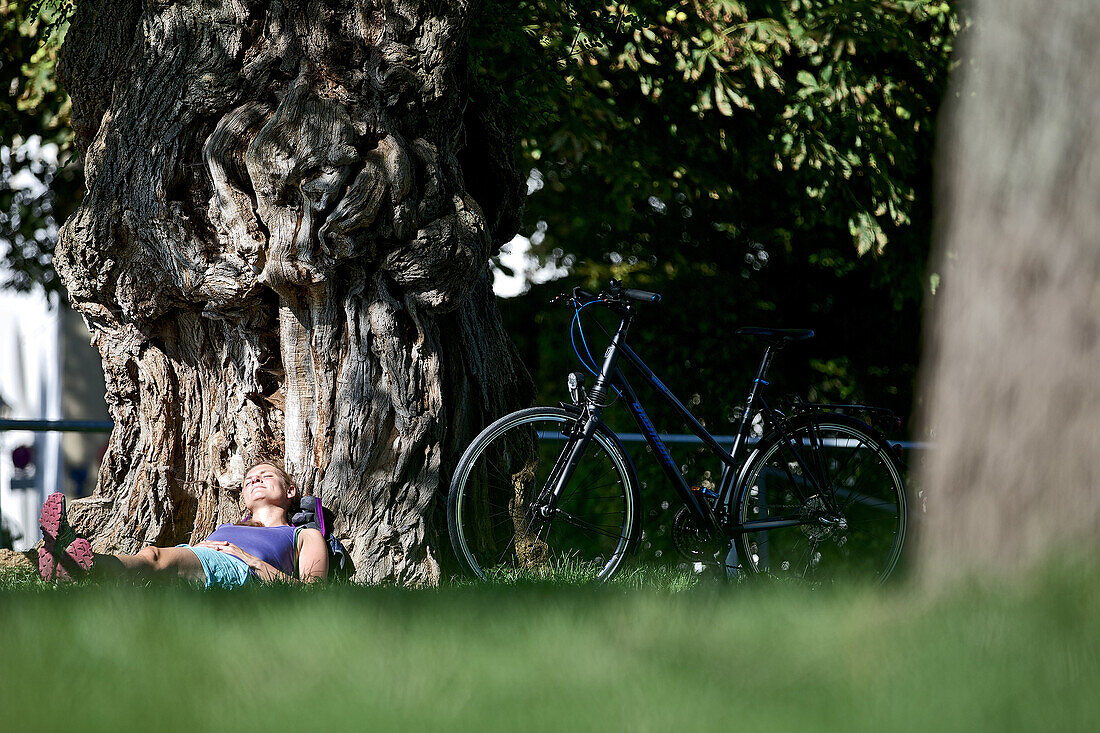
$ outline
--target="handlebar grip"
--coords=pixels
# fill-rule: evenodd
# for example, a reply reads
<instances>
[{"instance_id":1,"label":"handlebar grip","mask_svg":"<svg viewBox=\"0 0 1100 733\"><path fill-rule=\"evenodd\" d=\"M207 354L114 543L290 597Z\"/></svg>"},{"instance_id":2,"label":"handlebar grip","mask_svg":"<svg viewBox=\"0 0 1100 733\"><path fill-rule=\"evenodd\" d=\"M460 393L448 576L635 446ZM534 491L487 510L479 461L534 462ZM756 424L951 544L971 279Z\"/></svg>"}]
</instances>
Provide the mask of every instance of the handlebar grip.
<instances>
[{"instance_id":1,"label":"handlebar grip","mask_svg":"<svg viewBox=\"0 0 1100 733\"><path fill-rule=\"evenodd\" d=\"M582 298L589 301L596 300L600 297L597 295L581 288L577 287L578 288L574 288L573 293L574 297Z\"/></svg>"},{"instance_id":2,"label":"handlebar grip","mask_svg":"<svg viewBox=\"0 0 1100 733\"><path fill-rule=\"evenodd\" d=\"M625 297L635 300L647 302L659 302L662 296L658 293L636 289L626 288L621 291Z\"/></svg>"}]
</instances>

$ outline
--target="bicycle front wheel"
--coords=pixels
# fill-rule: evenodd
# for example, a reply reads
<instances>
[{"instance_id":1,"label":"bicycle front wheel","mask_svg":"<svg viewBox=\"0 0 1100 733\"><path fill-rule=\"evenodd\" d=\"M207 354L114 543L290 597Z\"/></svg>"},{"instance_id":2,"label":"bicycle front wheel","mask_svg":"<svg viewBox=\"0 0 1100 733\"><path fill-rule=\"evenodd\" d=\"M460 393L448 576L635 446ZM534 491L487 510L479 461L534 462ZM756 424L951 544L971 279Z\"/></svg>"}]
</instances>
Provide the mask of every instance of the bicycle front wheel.
<instances>
[{"instance_id":1,"label":"bicycle front wheel","mask_svg":"<svg viewBox=\"0 0 1100 733\"><path fill-rule=\"evenodd\" d=\"M742 563L749 571L818 584L846 580L884 582L897 566L906 535L907 513L904 484L899 467L888 445L859 421L840 415L822 413L794 418L787 428L764 438L744 469L734 515L744 530L737 536Z\"/></svg>"},{"instance_id":2,"label":"bicycle front wheel","mask_svg":"<svg viewBox=\"0 0 1100 733\"><path fill-rule=\"evenodd\" d=\"M546 513L534 510L533 505L562 469L565 453L573 444L577 432L578 412L549 407L536 407L507 415L486 428L466 450L456 469L448 497L448 526L454 551L465 570L479 578L508 580L524 576L568 580L592 578L604 581L613 574L637 545L640 523L638 488L632 465L612 432L602 425L597 429L555 505Z\"/></svg>"}]
</instances>

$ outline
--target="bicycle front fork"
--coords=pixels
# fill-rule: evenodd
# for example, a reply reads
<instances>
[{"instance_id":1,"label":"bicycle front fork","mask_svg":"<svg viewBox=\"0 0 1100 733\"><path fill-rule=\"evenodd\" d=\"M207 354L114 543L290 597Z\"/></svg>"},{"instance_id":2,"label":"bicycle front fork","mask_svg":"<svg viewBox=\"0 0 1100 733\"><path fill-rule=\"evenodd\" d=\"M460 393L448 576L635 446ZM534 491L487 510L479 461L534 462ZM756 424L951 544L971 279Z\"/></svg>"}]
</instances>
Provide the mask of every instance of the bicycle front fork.
<instances>
[{"instance_id":1,"label":"bicycle front fork","mask_svg":"<svg viewBox=\"0 0 1100 733\"><path fill-rule=\"evenodd\" d=\"M541 489L538 497L531 508L533 515L546 520L552 517L562 494L594 434L599 422L598 414L590 414L578 431L576 428L584 417L583 412L577 422L571 423L566 445L549 475L547 482Z\"/></svg>"}]
</instances>

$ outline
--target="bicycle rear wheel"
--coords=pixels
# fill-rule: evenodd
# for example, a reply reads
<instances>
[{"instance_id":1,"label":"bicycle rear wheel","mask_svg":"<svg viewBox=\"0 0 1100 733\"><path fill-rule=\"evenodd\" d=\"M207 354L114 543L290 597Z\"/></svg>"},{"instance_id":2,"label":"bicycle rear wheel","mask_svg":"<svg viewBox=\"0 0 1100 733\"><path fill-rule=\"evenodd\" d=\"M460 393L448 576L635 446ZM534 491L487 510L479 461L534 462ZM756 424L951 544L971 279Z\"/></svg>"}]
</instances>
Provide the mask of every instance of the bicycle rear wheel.
<instances>
[{"instance_id":1,"label":"bicycle rear wheel","mask_svg":"<svg viewBox=\"0 0 1100 733\"><path fill-rule=\"evenodd\" d=\"M632 465L612 432L602 425L598 428L549 517L533 511L531 505L564 464L562 456L576 430L578 413L559 408L536 407L507 415L486 428L466 450L456 469L448 497L448 528L455 553L466 572L484 579L511 579L524 576L573 580L587 578L606 580L634 550L640 533L640 500Z\"/></svg>"},{"instance_id":2,"label":"bicycle rear wheel","mask_svg":"<svg viewBox=\"0 0 1100 733\"><path fill-rule=\"evenodd\" d=\"M859 421L841 415L821 413L791 419L785 435L778 432L764 438L744 469L734 515L745 529L737 538L741 561L748 570L784 578L795 578L816 584L847 580L885 582L897 565L906 536L907 512L904 484L897 461L888 445ZM761 527L766 522L782 526Z\"/></svg>"}]
</instances>

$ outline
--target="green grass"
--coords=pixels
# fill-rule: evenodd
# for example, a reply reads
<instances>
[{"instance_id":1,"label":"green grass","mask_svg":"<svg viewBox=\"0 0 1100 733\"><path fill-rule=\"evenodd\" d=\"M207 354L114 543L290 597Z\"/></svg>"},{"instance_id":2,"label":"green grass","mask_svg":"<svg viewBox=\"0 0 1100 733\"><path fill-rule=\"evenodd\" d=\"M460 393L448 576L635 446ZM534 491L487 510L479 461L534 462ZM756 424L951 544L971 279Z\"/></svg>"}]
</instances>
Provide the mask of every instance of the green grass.
<instances>
[{"instance_id":1,"label":"green grass","mask_svg":"<svg viewBox=\"0 0 1100 733\"><path fill-rule=\"evenodd\" d=\"M207 593L184 586L133 587L108 584L49 587L23 574L0 575L0 718L4 730L438 730L828 730L855 731L1087 730L1100 714L1095 690L1100 679L1100 568L1064 563L1020 578L1012 586L966 584L930 599L912 588L804 590L760 584L725 585L659 569L635 570L608 586L528 581L487 585L453 583L432 591L338 586L323 588L264 587Z\"/></svg>"}]
</instances>

